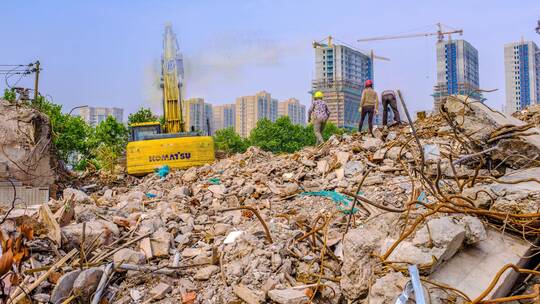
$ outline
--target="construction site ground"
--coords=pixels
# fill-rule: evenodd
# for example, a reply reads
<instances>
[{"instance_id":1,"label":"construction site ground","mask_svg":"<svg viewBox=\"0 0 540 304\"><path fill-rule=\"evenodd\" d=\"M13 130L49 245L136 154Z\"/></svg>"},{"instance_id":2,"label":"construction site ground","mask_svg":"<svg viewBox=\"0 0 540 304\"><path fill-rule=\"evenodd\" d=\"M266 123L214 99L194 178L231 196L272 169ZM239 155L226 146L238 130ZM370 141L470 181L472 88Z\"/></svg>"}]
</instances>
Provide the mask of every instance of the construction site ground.
<instances>
[{"instance_id":1,"label":"construction site ground","mask_svg":"<svg viewBox=\"0 0 540 304\"><path fill-rule=\"evenodd\" d=\"M533 109L508 117L464 96L451 96L443 103L440 112L418 120L412 125L402 124L376 130L375 137L355 133L332 137L321 146L305 148L293 154L276 155L251 146L245 153L233 155L201 167L173 171L162 177L154 173L141 178L121 176L103 186L78 185L64 189L61 198L41 205L15 206L5 205L1 222L3 255L0 259L5 303L273 303L289 304L310 303L538 303L540 291L537 252L540 212L540 136L537 128L540 109Z\"/></svg>"}]
</instances>

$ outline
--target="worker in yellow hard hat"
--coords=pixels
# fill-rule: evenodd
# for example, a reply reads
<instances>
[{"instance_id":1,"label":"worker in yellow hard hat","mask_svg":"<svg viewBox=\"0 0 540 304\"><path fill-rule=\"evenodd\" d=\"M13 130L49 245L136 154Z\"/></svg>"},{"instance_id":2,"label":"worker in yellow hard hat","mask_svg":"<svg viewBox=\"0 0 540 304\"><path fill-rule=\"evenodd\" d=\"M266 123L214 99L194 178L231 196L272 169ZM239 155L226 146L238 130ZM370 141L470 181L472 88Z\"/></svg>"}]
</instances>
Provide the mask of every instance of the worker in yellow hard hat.
<instances>
[{"instance_id":1,"label":"worker in yellow hard hat","mask_svg":"<svg viewBox=\"0 0 540 304\"><path fill-rule=\"evenodd\" d=\"M316 91L313 95L313 100L308 112L308 116L309 122L313 122L313 127L317 142L317 145L323 144L324 140L322 134L330 114L328 107L324 100L324 94L320 91Z\"/></svg>"}]
</instances>

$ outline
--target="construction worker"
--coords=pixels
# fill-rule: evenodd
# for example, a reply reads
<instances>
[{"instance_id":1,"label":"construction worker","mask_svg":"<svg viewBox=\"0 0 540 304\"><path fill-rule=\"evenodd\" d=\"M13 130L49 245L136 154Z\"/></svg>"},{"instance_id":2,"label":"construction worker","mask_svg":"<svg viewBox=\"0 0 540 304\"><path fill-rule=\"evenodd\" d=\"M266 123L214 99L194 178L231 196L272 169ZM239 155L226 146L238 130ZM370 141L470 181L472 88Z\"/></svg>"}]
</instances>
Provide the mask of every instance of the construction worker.
<instances>
[{"instance_id":1,"label":"construction worker","mask_svg":"<svg viewBox=\"0 0 540 304\"><path fill-rule=\"evenodd\" d=\"M368 116L369 133L373 136L373 118L378 112L379 101L377 93L373 90L373 84L372 80L366 80L365 82L364 89L362 93L361 102L359 110L361 113L361 117L359 125L359 133L362 129L363 123L366 116Z\"/></svg>"},{"instance_id":2,"label":"construction worker","mask_svg":"<svg viewBox=\"0 0 540 304\"><path fill-rule=\"evenodd\" d=\"M392 90L386 90L382 92L381 97L383 109L383 115L382 122L383 126L387 126L388 109L389 105L391 109L393 114L395 124L401 124L399 112L397 106L397 100L395 92Z\"/></svg>"},{"instance_id":3,"label":"construction worker","mask_svg":"<svg viewBox=\"0 0 540 304\"><path fill-rule=\"evenodd\" d=\"M308 116L309 122L313 122L313 127L317 142L317 145L323 144L324 140L322 134L330 114L327 104L323 101L324 95L321 91L316 91L313 95L313 100L308 112Z\"/></svg>"}]
</instances>

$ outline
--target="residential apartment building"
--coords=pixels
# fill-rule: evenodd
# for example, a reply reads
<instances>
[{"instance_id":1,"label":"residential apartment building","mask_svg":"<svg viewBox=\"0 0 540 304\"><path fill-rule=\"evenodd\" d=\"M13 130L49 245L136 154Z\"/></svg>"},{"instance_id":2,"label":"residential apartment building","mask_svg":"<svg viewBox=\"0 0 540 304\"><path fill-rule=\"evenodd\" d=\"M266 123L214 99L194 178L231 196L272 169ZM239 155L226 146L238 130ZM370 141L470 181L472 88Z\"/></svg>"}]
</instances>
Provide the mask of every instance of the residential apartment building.
<instances>
[{"instance_id":1,"label":"residential apartment building","mask_svg":"<svg viewBox=\"0 0 540 304\"><path fill-rule=\"evenodd\" d=\"M183 111L184 123L188 131L194 130L195 131L203 132L203 134L208 134L209 126L210 124L210 132L212 131L211 124L212 116L211 105L204 102L204 98L189 98L191 99L184 100L182 104L183 106Z\"/></svg>"},{"instance_id":2,"label":"residential apartment building","mask_svg":"<svg viewBox=\"0 0 540 304\"><path fill-rule=\"evenodd\" d=\"M365 81L372 78L372 65L370 57L357 50L343 45L333 44L330 38L326 44L322 43L318 43L315 48L315 78L312 82L312 91L322 91L325 96L325 100L331 113L329 120L337 126L341 128L356 128L360 118L358 110Z\"/></svg>"},{"instance_id":3,"label":"residential apartment building","mask_svg":"<svg viewBox=\"0 0 540 304\"><path fill-rule=\"evenodd\" d=\"M306 107L300 103L298 99L292 98L285 100L278 103L278 115L279 117L283 116L287 116L291 119L292 123L302 125L306 125Z\"/></svg>"},{"instance_id":4,"label":"residential apartment building","mask_svg":"<svg viewBox=\"0 0 540 304\"><path fill-rule=\"evenodd\" d=\"M223 105L213 105L213 119L214 131L231 127L235 128L236 118L236 104L225 104Z\"/></svg>"},{"instance_id":5,"label":"residential apartment building","mask_svg":"<svg viewBox=\"0 0 540 304\"><path fill-rule=\"evenodd\" d=\"M506 95L505 112L510 114L523 109L530 105L540 103L540 51L537 45L531 41L523 41L514 43L506 44L504 48L505 82Z\"/></svg>"},{"instance_id":6,"label":"residential apartment building","mask_svg":"<svg viewBox=\"0 0 540 304\"><path fill-rule=\"evenodd\" d=\"M251 131L256 125L258 121L265 118L275 122L278 116L278 101L272 98L270 93L262 91L254 95L238 97L235 102L236 110L236 124L235 129L238 134L243 137L248 137Z\"/></svg>"},{"instance_id":7,"label":"residential apartment building","mask_svg":"<svg viewBox=\"0 0 540 304\"><path fill-rule=\"evenodd\" d=\"M96 126L106 119L109 116L113 116L119 123L123 122L123 109L114 107L110 108L106 107L84 107L79 110L79 116L87 123L92 126Z\"/></svg>"},{"instance_id":8,"label":"residential apartment building","mask_svg":"<svg viewBox=\"0 0 540 304\"><path fill-rule=\"evenodd\" d=\"M475 99L482 100L481 94L476 91L479 87L479 60L478 51L467 41L461 39L459 40L453 40L441 41L437 43L437 82L434 88L434 92L435 110L437 111L440 104L445 97L449 95L468 95Z\"/></svg>"},{"instance_id":9,"label":"residential apartment building","mask_svg":"<svg viewBox=\"0 0 540 304\"><path fill-rule=\"evenodd\" d=\"M215 129L213 121L213 109L211 104L205 102L204 107L204 124L203 128L205 132L206 135L213 135L215 131Z\"/></svg>"}]
</instances>

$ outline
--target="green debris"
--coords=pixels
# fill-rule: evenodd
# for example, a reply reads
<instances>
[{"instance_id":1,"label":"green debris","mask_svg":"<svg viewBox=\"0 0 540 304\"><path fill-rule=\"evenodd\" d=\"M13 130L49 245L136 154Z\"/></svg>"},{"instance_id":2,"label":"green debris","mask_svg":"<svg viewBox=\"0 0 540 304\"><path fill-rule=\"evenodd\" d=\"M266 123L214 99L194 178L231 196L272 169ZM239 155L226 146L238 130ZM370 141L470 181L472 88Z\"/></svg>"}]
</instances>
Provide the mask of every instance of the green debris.
<instances>
[{"instance_id":1,"label":"green debris","mask_svg":"<svg viewBox=\"0 0 540 304\"><path fill-rule=\"evenodd\" d=\"M216 177L208 179L208 182L214 185L218 185L222 183L221 182L219 178L214 178Z\"/></svg>"},{"instance_id":2,"label":"green debris","mask_svg":"<svg viewBox=\"0 0 540 304\"><path fill-rule=\"evenodd\" d=\"M350 205L353 202L351 198L335 191L330 191L324 190L322 191L316 191L304 192L299 195L306 196L314 196L325 197L331 199L335 203L338 210L345 214L351 214ZM359 210L355 207L352 211L353 215ZM362 195L363 193L359 191L359 195Z\"/></svg>"}]
</instances>

